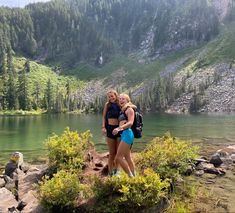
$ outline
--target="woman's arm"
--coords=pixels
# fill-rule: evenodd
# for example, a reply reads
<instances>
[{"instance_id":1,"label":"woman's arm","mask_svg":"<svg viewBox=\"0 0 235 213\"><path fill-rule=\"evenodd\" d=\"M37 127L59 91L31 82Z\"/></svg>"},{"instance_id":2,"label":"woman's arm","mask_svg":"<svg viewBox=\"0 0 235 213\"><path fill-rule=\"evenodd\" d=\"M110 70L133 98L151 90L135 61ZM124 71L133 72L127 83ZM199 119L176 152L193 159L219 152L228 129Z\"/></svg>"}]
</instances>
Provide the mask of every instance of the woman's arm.
<instances>
[{"instance_id":1,"label":"woman's arm","mask_svg":"<svg viewBox=\"0 0 235 213\"><path fill-rule=\"evenodd\" d=\"M118 127L119 129L119 131L121 131L125 129L129 128L133 125L134 121L135 114L133 109L130 107L126 110L125 114L126 113L128 120L126 123Z\"/></svg>"},{"instance_id":2,"label":"woman's arm","mask_svg":"<svg viewBox=\"0 0 235 213\"><path fill-rule=\"evenodd\" d=\"M135 114L133 109L130 107L126 110L126 114L128 118L128 121L124 124L113 130L113 134L115 135L120 131L124 130L131 127L133 125L134 121Z\"/></svg>"},{"instance_id":3,"label":"woman's arm","mask_svg":"<svg viewBox=\"0 0 235 213\"><path fill-rule=\"evenodd\" d=\"M106 132L105 126L106 118L107 108L108 102L107 102L104 107L102 117L102 127L101 131L102 129L102 134L105 134Z\"/></svg>"}]
</instances>

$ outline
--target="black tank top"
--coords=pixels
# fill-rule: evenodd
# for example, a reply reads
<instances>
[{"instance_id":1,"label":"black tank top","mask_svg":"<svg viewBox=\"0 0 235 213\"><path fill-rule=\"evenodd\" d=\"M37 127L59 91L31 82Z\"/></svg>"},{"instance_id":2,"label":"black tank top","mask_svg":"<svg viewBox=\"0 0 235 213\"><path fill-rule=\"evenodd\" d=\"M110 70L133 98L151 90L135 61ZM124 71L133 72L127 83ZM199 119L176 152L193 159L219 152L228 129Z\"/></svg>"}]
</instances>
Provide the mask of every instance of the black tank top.
<instances>
[{"instance_id":1,"label":"black tank top","mask_svg":"<svg viewBox=\"0 0 235 213\"><path fill-rule=\"evenodd\" d=\"M120 107L117 105L119 104L113 103L111 105L107 110L106 116L106 120L110 118L118 119L120 111L121 111Z\"/></svg>"}]
</instances>

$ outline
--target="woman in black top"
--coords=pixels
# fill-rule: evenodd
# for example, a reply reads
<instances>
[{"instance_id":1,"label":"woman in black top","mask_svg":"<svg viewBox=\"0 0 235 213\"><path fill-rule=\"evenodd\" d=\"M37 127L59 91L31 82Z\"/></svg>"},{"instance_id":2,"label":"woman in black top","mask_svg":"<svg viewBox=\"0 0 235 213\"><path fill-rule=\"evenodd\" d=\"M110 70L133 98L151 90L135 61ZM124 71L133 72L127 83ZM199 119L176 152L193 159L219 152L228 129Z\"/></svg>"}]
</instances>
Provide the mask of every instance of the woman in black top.
<instances>
[{"instance_id":1,"label":"woman in black top","mask_svg":"<svg viewBox=\"0 0 235 213\"><path fill-rule=\"evenodd\" d=\"M114 164L114 160L117 152L118 146L120 142L120 134L114 135L112 134L113 130L119 126L119 122L118 119L120 111L120 109L118 101L118 93L114 90L109 90L107 93L108 102L105 104L103 112L102 123L102 134L106 136L106 141L108 146L109 152L108 167L110 176L114 175L117 171L117 165Z\"/></svg>"}]
</instances>

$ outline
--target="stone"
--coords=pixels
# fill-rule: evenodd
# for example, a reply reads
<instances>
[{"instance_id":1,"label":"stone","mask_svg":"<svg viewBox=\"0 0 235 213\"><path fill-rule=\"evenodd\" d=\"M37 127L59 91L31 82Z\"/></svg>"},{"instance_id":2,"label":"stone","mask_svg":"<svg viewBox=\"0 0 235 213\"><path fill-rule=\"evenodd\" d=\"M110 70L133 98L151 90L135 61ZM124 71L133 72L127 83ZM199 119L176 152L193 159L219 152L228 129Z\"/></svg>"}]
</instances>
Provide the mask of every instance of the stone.
<instances>
[{"instance_id":1,"label":"stone","mask_svg":"<svg viewBox=\"0 0 235 213\"><path fill-rule=\"evenodd\" d=\"M193 173L193 169L191 165L189 165L186 170L185 172L184 170L184 174L185 176L189 176Z\"/></svg>"},{"instance_id":2,"label":"stone","mask_svg":"<svg viewBox=\"0 0 235 213\"><path fill-rule=\"evenodd\" d=\"M4 187L5 186L5 182L4 178L0 178L0 188Z\"/></svg>"},{"instance_id":3,"label":"stone","mask_svg":"<svg viewBox=\"0 0 235 213\"><path fill-rule=\"evenodd\" d=\"M17 168L17 163L11 160L6 164L5 169L5 175L9 176L9 177L13 178L13 174Z\"/></svg>"},{"instance_id":4,"label":"stone","mask_svg":"<svg viewBox=\"0 0 235 213\"><path fill-rule=\"evenodd\" d=\"M17 213L18 211L14 206L9 208L8 207L8 212L11 213Z\"/></svg>"},{"instance_id":5,"label":"stone","mask_svg":"<svg viewBox=\"0 0 235 213\"><path fill-rule=\"evenodd\" d=\"M22 211L27 204L26 202L22 201L21 200L18 204L18 206L16 208L17 210Z\"/></svg>"},{"instance_id":6,"label":"stone","mask_svg":"<svg viewBox=\"0 0 235 213\"><path fill-rule=\"evenodd\" d=\"M209 161L203 158L198 158L200 159L195 159L196 163L194 164L197 165L201 163L201 162L208 163Z\"/></svg>"},{"instance_id":7,"label":"stone","mask_svg":"<svg viewBox=\"0 0 235 213\"><path fill-rule=\"evenodd\" d=\"M104 167L104 162L102 161L98 161L100 162L96 162L95 165L97 167Z\"/></svg>"},{"instance_id":8,"label":"stone","mask_svg":"<svg viewBox=\"0 0 235 213\"><path fill-rule=\"evenodd\" d=\"M0 206L0 212L4 212L2 213L8 212L8 208L11 207L17 206L18 203L17 202L15 199L14 195L9 190L4 187L0 189L0 201L1 199Z\"/></svg>"},{"instance_id":9,"label":"stone","mask_svg":"<svg viewBox=\"0 0 235 213\"><path fill-rule=\"evenodd\" d=\"M196 166L197 171L198 170L205 170L203 171L210 169L214 169L215 168L213 164L209 163L202 162L200 163Z\"/></svg>"},{"instance_id":10,"label":"stone","mask_svg":"<svg viewBox=\"0 0 235 213\"><path fill-rule=\"evenodd\" d=\"M105 165L102 170L101 173L103 176L107 176L108 174L108 165Z\"/></svg>"},{"instance_id":11,"label":"stone","mask_svg":"<svg viewBox=\"0 0 235 213\"><path fill-rule=\"evenodd\" d=\"M211 163L215 166L220 166L223 162L220 157L218 153L216 153L211 157L210 162Z\"/></svg>"},{"instance_id":12,"label":"stone","mask_svg":"<svg viewBox=\"0 0 235 213\"><path fill-rule=\"evenodd\" d=\"M197 172L196 170L194 174L197 176L201 176L205 173L204 170L198 170Z\"/></svg>"}]
</instances>

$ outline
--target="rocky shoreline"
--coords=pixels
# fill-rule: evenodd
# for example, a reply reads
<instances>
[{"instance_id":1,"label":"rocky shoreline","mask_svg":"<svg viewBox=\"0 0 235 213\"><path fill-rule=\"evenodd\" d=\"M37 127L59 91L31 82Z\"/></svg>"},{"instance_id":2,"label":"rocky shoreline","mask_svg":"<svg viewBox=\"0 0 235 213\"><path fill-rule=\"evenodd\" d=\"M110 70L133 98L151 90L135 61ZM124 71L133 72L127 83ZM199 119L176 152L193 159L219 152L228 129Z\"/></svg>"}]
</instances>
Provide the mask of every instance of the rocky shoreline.
<instances>
[{"instance_id":1,"label":"rocky shoreline","mask_svg":"<svg viewBox=\"0 0 235 213\"><path fill-rule=\"evenodd\" d=\"M39 203L36 197L36 190L32 185L41 180L42 176L46 174L48 167L46 164L42 165L28 165L21 161L21 163L10 160L6 165L4 174L0 176L0 212L3 213L7 212L40 213L45 213L46 211ZM212 206L205 208L213 209L213 212L235 212L235 206L232 201L234 197L235 187L232 186L232 180L235 180L235 170L234 166L235 160L235 145L230 145L230 146L217 150L211 157L202 157L196 160L195 164L191 165L185 174L195 177L202 185L202 187L209 188L213 186L215 190L221 192L218 203L212 208ZM89 151L89 159L86 163L84 171L84 176L96 175L102 177L107 177L107 165L108 153L98 154L95 150Z\"/></svg>"},{"instance_id":2,"label":"rocky shoreline","mask_svg":"<svg viewBox=\"0 0 235 213\"><path fill-rule=\"evenodd\" d=\"M174 80L175 87L177 88L184 84L185 86L185 92L169 106L167 107L166 112L169 113L188 113L190 110L190 106L194 99L197 95L198 101L198 107L197 112L229 112L235 112L235 67L234 67L227 63L219 64L205 69L200 69L196 72L191 73L187 73L184 69L177 74Z\"/></svg>"}]
</instances>

